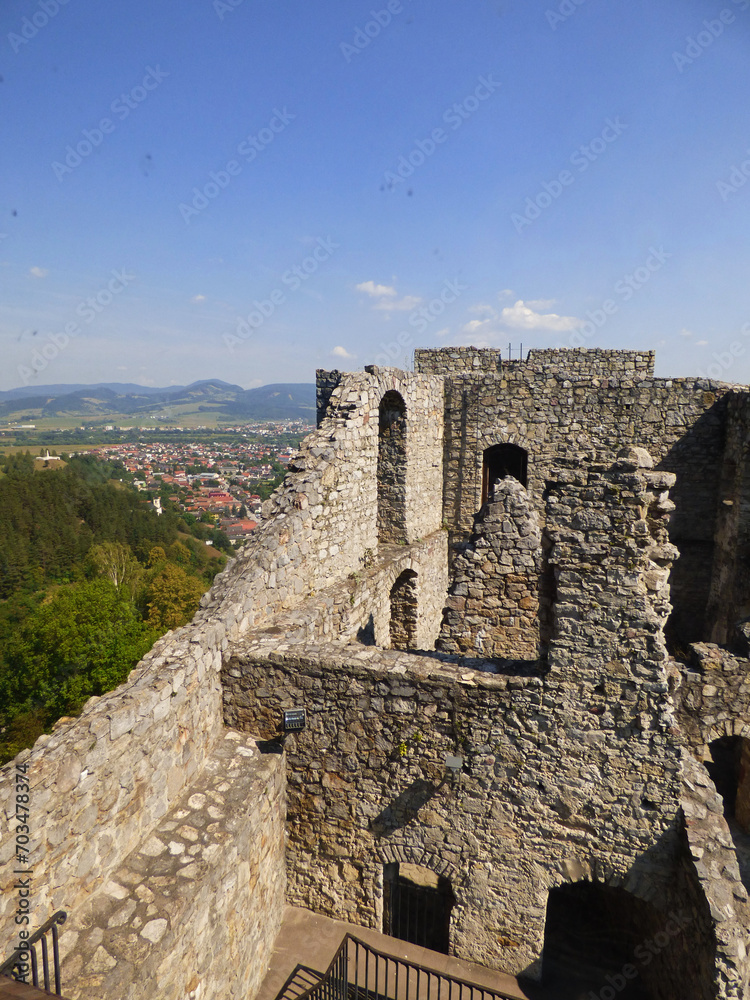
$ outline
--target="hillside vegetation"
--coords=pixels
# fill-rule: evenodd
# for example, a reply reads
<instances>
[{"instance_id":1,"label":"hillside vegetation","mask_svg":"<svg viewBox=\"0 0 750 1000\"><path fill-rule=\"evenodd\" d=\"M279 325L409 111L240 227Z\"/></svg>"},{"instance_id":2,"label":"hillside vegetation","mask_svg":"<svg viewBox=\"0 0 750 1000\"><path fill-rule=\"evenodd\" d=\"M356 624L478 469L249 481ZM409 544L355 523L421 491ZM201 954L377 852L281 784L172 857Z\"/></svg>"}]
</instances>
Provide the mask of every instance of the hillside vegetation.
<instances>
[{"instance_id":1,"label":"hillside vegetation","mask_svg":"<svg viewBox=\"0 0 750 1000\"><path fill-rule=\"evenodd\" d=\"M5 762L51 727L61 716L77 714L89 696L102 694L120 684L161 634L190 620L216 572L224 566L225 558L210 558L205 546L206 525L187 523L177 511L167 509L160 517L136 490L115 480L124 470L90 456L75 456L62 469L35 471L32 456L24 454L7 457L0 480L0 762Z\"/></svg>"},{"instance_id":2,"label":"hillside vegetation","mask_svg":"<svg viewBox=\"0 0 750 1000\"><path fill-rule=\"evenodd\" d=\"M153 388L134 385L101 384L89 386L74 385L39 386L0 392L0 420L21 422L53 419L57 424L64 417L137 421L141 419L157 419L161 422L182 423L190 416L199 417L204 424L212 418L220 422L230 420L305 420L314 422L316 411L316 385L305 383L273 384L246 390L239 386L214 379L207 379L184 386Z\"/></svg>"}]
</instances>

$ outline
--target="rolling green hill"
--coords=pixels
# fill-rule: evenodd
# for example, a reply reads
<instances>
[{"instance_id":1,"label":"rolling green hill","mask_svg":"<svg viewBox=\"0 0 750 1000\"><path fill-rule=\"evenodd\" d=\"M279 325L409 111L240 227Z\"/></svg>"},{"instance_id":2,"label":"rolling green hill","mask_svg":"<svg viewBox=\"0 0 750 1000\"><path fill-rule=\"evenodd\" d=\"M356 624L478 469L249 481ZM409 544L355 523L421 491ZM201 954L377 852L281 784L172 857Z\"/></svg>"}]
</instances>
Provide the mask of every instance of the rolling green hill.
<instances>
[{"instance_id":1,"label":"rolling green hill","mask_svg":"<svg viewBox=\"0 0 750 1000\"><path fill-rule=\"evenodd\" d=\"M216 379L196 381L189 386L175 386L159 389L112 383L87 386L42 386L29 390L26 396L16 389L0 393L0 419L9 422L21 422L75 417L90 418L134 417L179 420L193 414L210 414L219 419L284 420L299 419L315 421L315 385L304 383L268 385L248 390Z\"/></svg>"}]
</instances>

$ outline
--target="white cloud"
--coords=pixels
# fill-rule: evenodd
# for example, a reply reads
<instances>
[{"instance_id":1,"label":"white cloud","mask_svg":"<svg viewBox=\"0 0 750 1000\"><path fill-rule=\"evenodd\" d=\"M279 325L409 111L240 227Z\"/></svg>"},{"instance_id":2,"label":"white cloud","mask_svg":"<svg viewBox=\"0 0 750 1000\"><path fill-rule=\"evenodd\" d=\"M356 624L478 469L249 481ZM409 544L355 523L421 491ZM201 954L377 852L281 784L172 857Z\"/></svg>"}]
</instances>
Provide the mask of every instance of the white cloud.
<instances>
[{"instance_id":1,"label":"white cloud","mask_svg":"<svg viewBox=\"0 0 750 1000\"><path fill-rule=\"evenodd\" d=\"M375 310L388 311L409 311L415 308L422 301L420 297L414 296L405 296L401 299L396 301L391 301L387 299L382 300L375 305Z\"/></svg>"},{"instance_id":2,"label":"white cloud","mask_svg":"<svg viewBox=\"0 0 750 1000\"><path fill-rule=\"evenodd\" d=\"M708 341L704 340L702 340L696 342L696 346L702 346L700 347L708 346Z\"/></svg>"},{"instance_id":3,"label":"white cloud","mask_svg":"<svg viewBox=\"0 0 750 1000\"><path fill-rule=\"evenodd\" d=\"M356 355L349 353L343 346L339 345L333 348L331 352L332 355L338 357L349 360L354 359Z\"/></svg>"},{"instance_id":4,"label":"white cloud","mask_svg":"<svg viewBox=\"0 0 750 1000\"><path fill-rule=\"evenodd\" d=\"M391 286L376 284L370 280L356 285L356 289L365 293L372 297L384 297L382 296L395 297L397 294L396 289Z\"/></svg>"},{"instance_id":5,"label":"white cloud","mask_svg":"<svg viewBox=\"0 0 750 1000\"><path fill-rule=\"evenodd\" d=\"M419 296L408 295L398 298L396 287L376 284L372 281L367 281L356 285L356 289L377 300L373 305L374 310L388 313L398 311L411 311L423 301Z\"/></svg>"},{"instance_id":6,"label":"white cloud","mask_svg":"<svg viewBox=\"0 0 750 1000\"><path fill-rule=\"evenodd\" d=\"M683 328L680 332L680 336L687 338L689 338L693 336L693 332L685 328Z\"/></svg>"},{"instance_id":7,"label":"white cloud","mask_svg":"<svg viewBox=\"0 0 750 1000\"><path fill-rule=\"evenodd\" d=\"M487 320L471 320L462 328L462 332L470 334L486 326L489 321Z\"/></svg>"},{"instance_id":8,"label":"white cloud","mask_svg":"<svg viewBox=\"0 0 750 1000\"><path fill-rule=\"evenodd\" d=\"M43 278L47 276L49 272L42 268L35 266L29 270L30 275L36 278Z\"/></svg>"},{"instance_id":9,"label":"white cloud","mask_svg":"<svg viewBox=\"0 0 750 1000\"><path fill-rule=\"evenodd\" d=\"M499 298L504 298L513 297L515 293L512 289L506 289L508 288L502 290L499 294Z\"/></svg>"},{"instance_id":10,"label":"white cloud","mask_svg":"<svg viewBox=\"0 0 750 1000\"><path fill-rule=\"evenodd\" d=\"M190 299L191 303L200 303L206 301L206 296L201 294L197 294Z\"/></svg>"},{"instance_id":11,"label":"white cloud","mask_svg":"<svg viewBox=\"0 0 750 1000\"><path fill-rule=\"evenodd\" d=\"M557 332L571 330L579 326L581 321L574 317L566 317L553 313L543 314L536 312L520 298L512 307L504 307L499 317L502 324L515 329L530 330L548 330Z\"/></svg>"}]
</instances>

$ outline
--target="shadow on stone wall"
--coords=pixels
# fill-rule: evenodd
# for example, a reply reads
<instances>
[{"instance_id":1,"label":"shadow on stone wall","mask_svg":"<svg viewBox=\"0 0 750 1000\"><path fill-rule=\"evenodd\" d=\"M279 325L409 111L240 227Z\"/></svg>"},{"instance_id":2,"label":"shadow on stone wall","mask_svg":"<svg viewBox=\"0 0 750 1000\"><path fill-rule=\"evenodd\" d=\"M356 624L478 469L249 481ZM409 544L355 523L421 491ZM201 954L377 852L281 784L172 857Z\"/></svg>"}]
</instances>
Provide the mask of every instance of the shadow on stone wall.
<instances>
[{"instance_id":1,"label":"shadow on stone wall","mask_svg":"<svg viewBox=\"0 0 750 1000\"><path fill-rule=\"evenodd\" d=\"M418 777L409 786L392 800L370 823L370 831L377 837L387 836L395 830L404 827L417 817L419 810L431 800L441 787Z\"/></svg>"}]
</instances>

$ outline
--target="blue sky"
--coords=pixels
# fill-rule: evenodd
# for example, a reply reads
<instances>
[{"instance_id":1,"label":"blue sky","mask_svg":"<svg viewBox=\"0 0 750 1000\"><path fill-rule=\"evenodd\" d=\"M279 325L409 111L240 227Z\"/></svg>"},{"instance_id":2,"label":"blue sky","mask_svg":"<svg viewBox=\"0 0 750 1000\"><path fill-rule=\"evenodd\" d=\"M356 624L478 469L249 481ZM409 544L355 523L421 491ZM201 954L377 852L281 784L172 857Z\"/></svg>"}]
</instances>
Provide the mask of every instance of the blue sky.
<instances>
[{"instance_id":1,"label":"blue sky","mask_svg":"<svg viewBox=\"0 0 750 1000\"><path fill-rule=\"evenodd\" d=\"M0 389L53 382L134 381L158 386L215 376L247 387L275 381L313 381L315 367L357 368L369 362L407 364L414 347L466 344L520 348L555 346L656 348L659 375L709 375L750 383L750 103L747 99L750 0L628 0L429 0L327 0L132 0L127 5L83 0L5 0L0 11L0 94L4 124L0 158Z\"/></svg>"}]
</instances>

